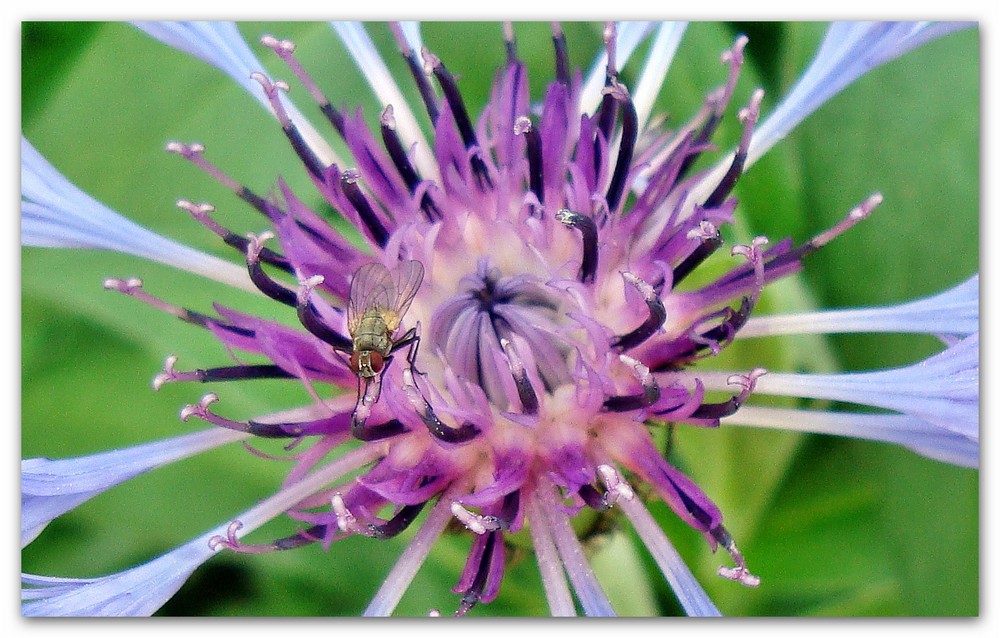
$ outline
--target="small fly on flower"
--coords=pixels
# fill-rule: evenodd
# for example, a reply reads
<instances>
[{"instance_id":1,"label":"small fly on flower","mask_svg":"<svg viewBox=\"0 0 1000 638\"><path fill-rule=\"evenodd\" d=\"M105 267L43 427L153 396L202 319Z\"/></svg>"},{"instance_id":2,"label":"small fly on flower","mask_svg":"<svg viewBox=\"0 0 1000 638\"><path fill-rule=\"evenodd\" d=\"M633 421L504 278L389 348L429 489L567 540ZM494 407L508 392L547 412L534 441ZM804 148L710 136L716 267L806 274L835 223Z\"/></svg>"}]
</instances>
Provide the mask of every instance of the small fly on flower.
<instances>
[{"instance_id":1,"label":"small fly on flower","mask_svg":"<svg viewBox=\"0 0 1000 638\"><path fill-rule=\"evenodd\" d=\"M353 341L353 350L350 356L350 367L359 378L369 380L380 374L388 361L392 352L417 340L416 329L409 330L398 340L392 339L422 282L424 270L420 261L411 260L400 263L391 271L380 263L374 262L366 264L357 270L352 279L347 312L349 333Z\"/></svg>"}]
</instances>

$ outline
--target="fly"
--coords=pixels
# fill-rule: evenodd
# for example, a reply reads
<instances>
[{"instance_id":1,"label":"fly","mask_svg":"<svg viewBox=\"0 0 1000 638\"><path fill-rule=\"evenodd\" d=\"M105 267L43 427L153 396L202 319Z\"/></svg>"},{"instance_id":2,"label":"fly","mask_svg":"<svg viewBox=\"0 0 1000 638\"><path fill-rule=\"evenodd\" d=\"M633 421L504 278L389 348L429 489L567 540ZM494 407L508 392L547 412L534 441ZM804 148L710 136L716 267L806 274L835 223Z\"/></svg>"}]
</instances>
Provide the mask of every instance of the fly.
<instances>
[{"instance_id":1,"label":"fly","mask_svg":"<svg viewBox=\"0 0 1000 638\"><path fill-rule=\"evenodd\" d=\"M371 380L381 373L394 350L412 342L417 338L415 331L411 329L397 340L392 339L423 280L424 268L419 261L412 260L400 263L391 271L380 263L374 262L363 265L355 272L351 284L347 312L348 330L353 342L349 363L351 368L360 379Z\"/></svg>"}]
</instances>

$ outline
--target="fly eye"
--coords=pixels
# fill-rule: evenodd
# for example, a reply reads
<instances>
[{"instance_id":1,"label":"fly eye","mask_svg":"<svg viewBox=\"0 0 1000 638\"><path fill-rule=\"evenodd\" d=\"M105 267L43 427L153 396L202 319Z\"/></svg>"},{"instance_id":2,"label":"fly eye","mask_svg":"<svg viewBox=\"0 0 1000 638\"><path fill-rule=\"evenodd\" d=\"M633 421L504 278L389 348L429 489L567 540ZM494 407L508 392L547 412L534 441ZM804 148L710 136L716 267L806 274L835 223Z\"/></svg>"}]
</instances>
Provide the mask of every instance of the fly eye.
<instances>
[{"instance_id":1,"label":"fly eye","mask_svg":"<svg viewBox=\"0 0 1000 638\"><path fill-rule=\"evenodd\" d=\"M351 369L355 374L359 374L360 370L359 353L354 351L350 356L349 365Z\"/></svg>"},{"instance_id":2,"label":"fly eye","mask_svg":"<svg viewBox=\"0 0 1000 638\"><path fill-rule=\"evenodd\" d=\"M376 373L380 373L384 366L384 357L379 353L375 351L371 351L369 361L371 369Z\"/></svg>"}]
</instances>

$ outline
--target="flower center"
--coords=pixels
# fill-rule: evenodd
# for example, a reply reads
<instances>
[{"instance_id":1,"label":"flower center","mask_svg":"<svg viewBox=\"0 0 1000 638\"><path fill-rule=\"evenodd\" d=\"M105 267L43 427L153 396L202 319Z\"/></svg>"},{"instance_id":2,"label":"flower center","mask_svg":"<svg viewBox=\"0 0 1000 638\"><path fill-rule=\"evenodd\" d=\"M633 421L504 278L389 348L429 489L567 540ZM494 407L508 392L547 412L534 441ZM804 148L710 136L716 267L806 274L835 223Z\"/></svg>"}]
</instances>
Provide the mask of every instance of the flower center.
<instances>
[{"instance_id":1,"label":"flower center","mask_svg":"<svg viewBox=\"0 0 1000 638\"><path fill-rule=\"evenodd\" d=\"M431 318L430 346L441 353L448 365L458 376L478 384L496 406L506 407L508 403L511 368L509 352L511 345L523 356L529 353L545 390L549 391L570 381L567 365L568 347L559 336L564 317L560 309L564 304L559 292L547 286L539 277L529 274L506 276L484 256L479 260L476 271L462 278L454 295L438 306Z\"/></svg>"}]
</instances>

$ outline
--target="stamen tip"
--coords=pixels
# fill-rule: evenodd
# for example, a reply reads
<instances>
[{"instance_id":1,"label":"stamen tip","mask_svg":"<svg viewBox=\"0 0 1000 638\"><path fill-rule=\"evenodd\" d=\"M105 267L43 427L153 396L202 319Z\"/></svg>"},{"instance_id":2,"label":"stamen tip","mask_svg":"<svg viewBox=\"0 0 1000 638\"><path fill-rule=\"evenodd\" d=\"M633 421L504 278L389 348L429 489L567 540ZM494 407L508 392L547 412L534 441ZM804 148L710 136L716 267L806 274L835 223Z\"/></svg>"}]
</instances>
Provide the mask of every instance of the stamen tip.
<instances>
[{"instance_id":1,"label":"stamen tip","mask_svg":"<svg viewBox=\"0 0 1000 638\"><path fill-rule=\"evenodd\" d=\"M187 144L175 141L171 141L166 144L165 149L169 152L181 155L188 158L203 153L205 149L204 145L197 143Z\"/></svg>"},{"instance_id":2,"label":"stamen tip","mask_svg":"<svg viewBox=\"0 0 1000 638\"><path fill-rule=\"evenodd\" d=\"M143 281L138 278L131 278L124 280L116 278L109 278L104 280L103 285L104 289L118 291L127 294L131 293L134 289L141 289L143 285Z\"/></svg>"},{"instance_id":3,"label":"stamen tip","mask_svg":"<svg viewBox=\"0 0 1000 638\"><path fill-rule=\"evenodd\" d=\"M867 199L858 210L857 216L860 217L867 216L873 210L883 202L883 196L880 192L876 192Z\"/></svg>"},{"instance_id":4,"label":"stamen tip","mask_svg":"<svg viewBox=\"0 0 1000 638\"><path fill-rule=\"evenodd\" d=\"M421 52L424 63L424 67L425 73L431 74L435 69L441 65L440 59L432 53L425 46Z\"/></svg>"},{"instance_id":5,"label":"stamen tip","mask_svg":"<svg viewBox=\"0 0 1000 638\"><path fill-rule=\"evenodd\" d=\"M380 124L391 130L395 130L396 124L393 108L391 104L387 104L383 110L380 119Z\"/></svg>"},{"instance_id":6,"label":"stamen tip","mask_svg":"<svg viewBox=\"0 0 1000 638\"><path fill-rule=\"evenodd\" d=\"M744 567L732 567L720 566L717 573L724 578L737 582L745 586L754 588L760 585L761 579L757 576L752 574Z\"/></svg>"},{"instance_id":7,"label":"stamen tip","mask_svg":"<svg viewBox=\"0 0 1000 638\"><path fill-rule=\"evenodd\" d=\"M296 46L291 40L281 40L270 34L264 34L260 40L261 44L273 50L278 53L294 53Z\"/></svg>"}]
</instances>

